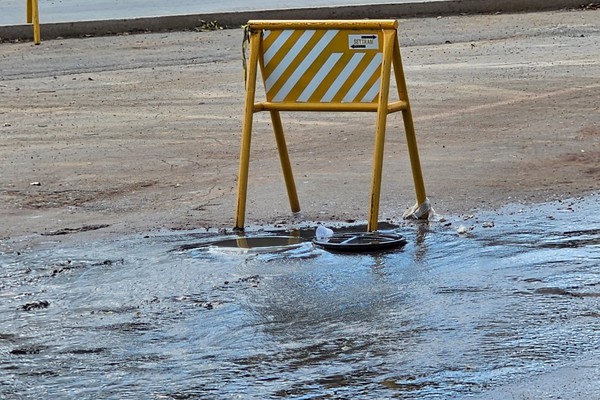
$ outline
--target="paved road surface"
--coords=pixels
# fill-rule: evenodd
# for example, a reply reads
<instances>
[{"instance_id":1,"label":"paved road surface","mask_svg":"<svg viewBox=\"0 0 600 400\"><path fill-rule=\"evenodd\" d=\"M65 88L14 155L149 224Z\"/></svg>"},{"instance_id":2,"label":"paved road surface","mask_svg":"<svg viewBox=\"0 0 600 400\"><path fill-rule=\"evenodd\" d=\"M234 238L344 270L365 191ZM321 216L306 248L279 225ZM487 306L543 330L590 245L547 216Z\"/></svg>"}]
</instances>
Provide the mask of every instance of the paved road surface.
<instances>
[{"instance_id":1,"label":"paved road surface","mask_svg":"<svg viewBox=\"0 0 600 400\"><path fill-rule=\"evenodd\" d=\"M368 4L367 0L306 0L298 1L288 0L252 2L244 0L176 0L168 3L162 0L39 0L40 16L42 23L116 19L191 14L248 11L274 9L319 7ZM19 25L25 23L26 0L0 0L0 25ZM377 4L409 3L417 1L416 0L376 0ZM420 2L431 2L437 0L417 0Z\"/></svg>"},{"instance_id":2,"label":"paved road surface","mask_svg":"<svg viewBox=\"0 0 600 400\"><path fill-rule=\"evenodd\" d=\"M239 50L241 30L93 37L86 39L46 41L39 47L23 42L0 45L1 96L0 197L0 237L13 237L15 245L30 246L34 239L48 244L49 238L38 233L105 224L111 227L69 239L85 243L101 236L163 228L182 229L231 226L234 207L239 137L244 88ZM474 209L492 209L507 202L528 203L598 191L600 148L599 80L600 72L600 11L403 19L400 37L429 196L439 213L467 213ZM366 189L370 183L370 150L374 116L328 113L326 121L320 113L307 113L301 117L286 116L293 136L289 136L303 207L301 217L308 221L343 220L365 216ZM591 341L589 357L571 355L572 364L556 364L556 370L540 375L524 375L521 381L498 388L491 386L479 399L510 400L558 398L578 400L599 398L598 347ZM264 116L257 122L254 149L263 156L253 160L248 221L271 223L291 220L273 137ZM414 201L398 116L389 125L385 172L387 179L381 206L381 218L394 217ZM582 309L581 318L595 318L597 310ZM336 152L342 142L349 153ZM534 349L529 354L551 357ZM515 212L515 221L528 222ZM328 192L334 186L338 192L332 197ZM555 212L566 212L567 202ZM328 163L315 163L327 157Z\"/></svg>"}]
</instances>

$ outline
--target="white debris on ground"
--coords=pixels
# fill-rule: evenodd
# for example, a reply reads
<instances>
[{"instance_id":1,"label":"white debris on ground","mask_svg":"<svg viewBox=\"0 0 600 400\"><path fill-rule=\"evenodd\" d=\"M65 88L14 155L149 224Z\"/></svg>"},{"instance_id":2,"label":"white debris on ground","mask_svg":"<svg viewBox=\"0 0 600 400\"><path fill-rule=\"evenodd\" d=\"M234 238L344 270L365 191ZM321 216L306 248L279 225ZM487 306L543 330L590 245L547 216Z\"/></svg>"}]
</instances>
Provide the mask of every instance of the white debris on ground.
<instances>
[{"instance_id":1,"label":"white debris on ground","mask_svg":"<svg viewBox=\"0 0 600 400\"><path fill-rule=\"evenodd\" d=\"M316 230L315 237L319 240L325 239L330 237L334 234L333 230L326 227L322 225L319 225Z\"/></svg>"}]
</instances>

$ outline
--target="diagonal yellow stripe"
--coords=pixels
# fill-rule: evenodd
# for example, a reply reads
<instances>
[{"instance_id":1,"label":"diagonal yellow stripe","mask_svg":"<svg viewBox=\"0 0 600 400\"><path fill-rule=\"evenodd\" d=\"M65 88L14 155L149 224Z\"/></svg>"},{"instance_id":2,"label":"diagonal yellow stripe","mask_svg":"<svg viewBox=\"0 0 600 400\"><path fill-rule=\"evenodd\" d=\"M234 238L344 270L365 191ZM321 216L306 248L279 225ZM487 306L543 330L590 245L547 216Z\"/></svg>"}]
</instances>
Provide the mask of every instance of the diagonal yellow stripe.
<instances>
[{"instance_id":1,"label":"diagonal yellow stripe","mask_svg":"<svg viewBox=\"0 0 600 400\"><path fill-rule=\"evenodd\" d=\"M292 72L290 76L286 79L285 83L275 96L273 101L297 101L301 90L303 90L309 82L308 81L313 74L308 71L312 66L322 64L323 56L323 52L331 42L337 32L336 30L322 31L315 37L318 41ZM294 91L295 86L297 89Z\"/></svg>"},{"instance_id":2,"label":"diagonal yellow stripe","mask_svg":"<svg viewBox=\"0 0 600 400\"><path fill-rule=\"evenodd\" d=\"M371 59L358 78L353 79L354 83L347 94L343 99L343 102L361 102L364 95L372 86L372 83L380 76L381 70L382 56L380 52L372 55Z\"/></svg>"},{"instance_id":3,"label":"diagonal yellow stripe","mask_svg":"<svg viewBox=\"0 0 600 400\"><path fill-rule=\"evenodd\" d=\"M295 43L288 43L292 46L277 52L277 58L280 54L284 56L280 60L274 60L270 65L265 67L265 85L267 93L267 100L272 101L274 97L282 88L286 82L307 56L326 31L300 31L302 34ZM291 41L296 32L290 37Z\"/></svg>"}]
</instances>

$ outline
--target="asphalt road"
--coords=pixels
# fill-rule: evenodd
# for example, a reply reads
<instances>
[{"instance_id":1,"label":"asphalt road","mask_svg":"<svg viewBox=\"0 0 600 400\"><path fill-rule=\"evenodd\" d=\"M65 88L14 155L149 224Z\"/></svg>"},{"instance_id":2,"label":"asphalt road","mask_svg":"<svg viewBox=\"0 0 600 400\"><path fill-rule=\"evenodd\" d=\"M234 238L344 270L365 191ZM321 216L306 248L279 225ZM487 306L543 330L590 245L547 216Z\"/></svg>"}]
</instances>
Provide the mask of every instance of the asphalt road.
<instances>
[{"instance_id":1,"label":"asphalt road","mask_svg":"<svg viewBox=\"0 0 600 400\"><path fill-rule=\"evenodd\" d=\"M43 23L118 19L193 14L251 11L296 8L324 7L366 4L370 2L363 0L305 0L301 2L290 0L251 2L240 0L178 0L171 2L167 2L160 0L99 0L95 1L85 0L39 0L40 18ZM25 22L26 0L0 0L0 25L19 25ZM377 4L412 3L416 0L377 0ZM440 0L419 0L419 2L431 2Z\"/></svg>"},{"instance_id":2,"label":"asphalt road","mask_svg":"<svg viewBox=\"0 0 600 400\"><path fill-rule=\"evenodd\" d=\"M235 184L244 88L240 57L241 29L206 32L176 32L45 41L41 47L22 42L0 45L0 93L4 101L0 113L1 144L0 149L0 235L26 247L34 240L49 241L39 232L107 224L106 235L164 229L231 226L235 200ZM399 33L428 193L438 213L469 214L476 208L491 209L507 203L537 202L597 192L600 179L600 86L599 11L466 16L402 20ZM289 136L306 221L359 219L365 214L366 192L369 182L373 121L362 115L306 115L285 117L293 136ZM572 364L483 393L479 398L517 400L548 398L588 399L599 397L597 350L587 359L574 359ZM252 179L248 219L259 224L291 221L268 116L256 122ZM396 117L389 128L382 218L393 218L414 201L400 124ZM343 142L348 153L335 152ZM315 160L328 158L326 163L317 164Z\"/></svg>"},{"instance_id":3,"label":"asphalt road","mask_svg":"<svg viewBox=\"0 0 600 400\"><path fill-rule=\"evenodd\" d=\"M58 0L39 0L39 5L42 40L69 37L83 37L109 35L120 32L176 31L195 29L202 26L204 21L213 21L222 26L233 27L240 26L252 19L342 19L434 17L456 15L534 12L567 9L581 9L581 0L530 0L523 2L512 0L378 0L370 4L363 0L308 0L300 3L290 0L262 2L249 5L240 0L206 0L199 2L192 0L180 0L167 6L157 0L100 0L96 1ZM34 31L25 22L26 0L0 0L0 40L32 40Z\"/></svg>"}]
</instances>

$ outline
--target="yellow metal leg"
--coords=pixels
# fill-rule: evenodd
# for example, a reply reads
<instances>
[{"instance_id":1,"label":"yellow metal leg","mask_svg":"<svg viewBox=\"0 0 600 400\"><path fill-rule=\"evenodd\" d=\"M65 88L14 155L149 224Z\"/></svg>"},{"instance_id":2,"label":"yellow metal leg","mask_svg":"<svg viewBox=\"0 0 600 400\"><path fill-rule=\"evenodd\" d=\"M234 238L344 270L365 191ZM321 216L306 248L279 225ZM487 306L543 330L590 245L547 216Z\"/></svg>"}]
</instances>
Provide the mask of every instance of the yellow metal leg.
<instances>
[{"instance_id":1,"label":"yellow metal leg","mask_svg":"<svg viewBox=\"0 0 600 400\"><path fill-rule=\"evenodd\" d=\"M250 38L249 53L250 51L246 81L247 86L246 91L244 118L243 124L242 133L238 179L237 204L235 229L244 230L248 179L249 162L254 105L258 59L260 36L260 32L252 32Z\"/></svg>"},{"instance_id":2,"label":"yellow metal leg","mask_svg":"<svg viewBox=\"0 0 600 400\"><path fill-rule=\"evenodd\" d=\"M367 231L371 232L377 230L379 205L382 177L383 162L385 138L385 133L387 121L387 107L389 96L389 80L391 72L391 64L394 41L395 31L384 31L384 36L383 40L384 48L381 76L381 83L378 106L375 145L373 159L373 165L371 191L370 208Z\"/></svg>"},{"instance_id":3,"label":"yellow metal leg","mask_svg":"<svg viewBox=\"0 0 600 400\"><path fill-rule=\"evenodd\" d=\"M273 126L277 145L281 163L283 173L289 199L291 210L293 212L300 212L300 207L298 197L293 175L290 161L282 125L279 111L270 111L271 118Z\"/></svg>"},{"instance_id":4,"label":"yellow metal leg","mask_svg":"<svg viewBox=\"0 0 600 400\"><path fill-rule=\"evenodd\" d=\"M406 107L402 112L409 155L418 205L423 204L426 200L426 194L420 160L411 109L403 70L398 39L399 38L395 37L394 44L394 66L395 78L397 83L399 96L401 100L406 102Z\"/></svg>"},{"instance_id":5,"label":"yellow metal leg","mask_svg":"<svg viewBox=\"0 0 600 400\"><path fill-rule=\"evenodd\" d=\"M32 3L32 14L33 29L34 35L34 44L39 45L41 41L40 27L39 22L39 17L38 0L30 0Z\"/></svg>"},{"instance_id":6,"label":"yellow metal leg","mask_svg":"<svg viewBox=\"0 0 600 400\"><path fill-rule=\"evenodd\" d=\"M411 112L410 107L403 111L403 116L406 135L407 140L407 144L413 177L418 205L423 204L426 200L426 194L420 160Z\"/></svg>"},{"instance_id":7,"label":"yellow metal leg","mask_svg":"<svg viewBox=\"0 0 600 400\"><path fill-rule=\"evenodd\" d=\"M32 10L32 0L26 0L27 12L26 18L26 22L27 24L31 24L33 23Z\"/></svg>"}]
</instances>

